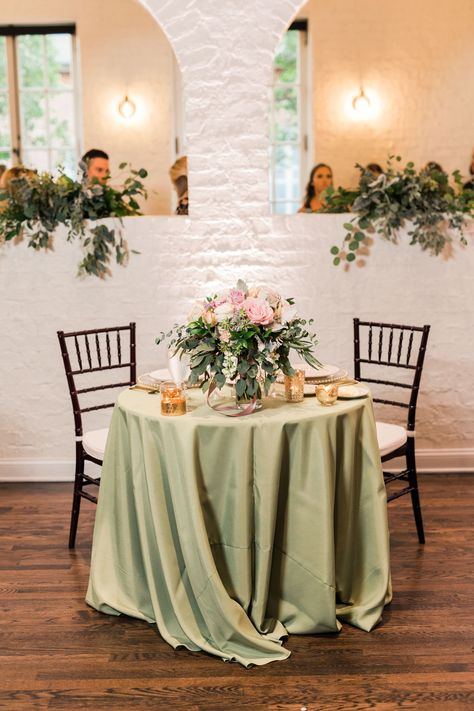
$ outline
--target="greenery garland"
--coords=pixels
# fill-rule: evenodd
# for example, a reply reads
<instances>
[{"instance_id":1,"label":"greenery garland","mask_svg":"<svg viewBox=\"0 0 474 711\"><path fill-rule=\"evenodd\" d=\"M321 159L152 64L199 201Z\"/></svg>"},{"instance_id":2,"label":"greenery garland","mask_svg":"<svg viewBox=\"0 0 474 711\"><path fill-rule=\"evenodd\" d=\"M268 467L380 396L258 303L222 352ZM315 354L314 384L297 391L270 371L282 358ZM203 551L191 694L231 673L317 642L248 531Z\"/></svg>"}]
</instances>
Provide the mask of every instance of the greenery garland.
<instances>
[{"instance_id":1,"label":"greenery garland","mask_svg":"<svg viewBox=\"0 0 474 711\"><path fill-rule=\"evenodd\" d=\"M392 164L393 156L388 159L387 170L378 177L359 164L355 165L360 171L360 182L357 190L349 191L342 188L327 190L326 204L322 212L329 213L354 212L356 216L343 225L346 232L342 246L332 246L331 251L334 265L353 262L358 258L360 265L369 253L373 234L377 234L396 244L398 240L399 230L409 223L408 234L411 238L410 245L418 244L423 249L437 256L452 239L449 229L455 229L462 244L467 244L464 233L469 217L474 217L474 190L463 189L461 176L458 170L452 173L455 188L450 185L448 173L430 166L418 172L411 161L402 169L396 170ZM394 159L399 163L402 157L398 156Z\"/></svg>"},{"instance_id":2,"label":"greenery garland","mask_svg":"<svg viewBox=\"0 0 474 711\"><path fill-rule=\"evenodd\" d=\"M147 176L146 169L130 170L130 175L119 189L97 182L89 182L84 174L82 181L74 180L62 173L57 179L48 173L21 176L12 180L7 188L0 192L0 241L6 242L19 238L28 237L28 246L36 250L53 248L53 232L61 223L67 227L67 241L79 239L85 252L78 269L78 275L88 274L103 278L111 273L109 265L113 255L118 264L125 265L129 257L129 249L121 231L103 224L90 227L89 222L109 217L118 218L121 226L123 216L141 215L136 197L148 197L141 180ZM128 164L122 163L118 169L124 170Z\"/></svg>"}]
</instances>

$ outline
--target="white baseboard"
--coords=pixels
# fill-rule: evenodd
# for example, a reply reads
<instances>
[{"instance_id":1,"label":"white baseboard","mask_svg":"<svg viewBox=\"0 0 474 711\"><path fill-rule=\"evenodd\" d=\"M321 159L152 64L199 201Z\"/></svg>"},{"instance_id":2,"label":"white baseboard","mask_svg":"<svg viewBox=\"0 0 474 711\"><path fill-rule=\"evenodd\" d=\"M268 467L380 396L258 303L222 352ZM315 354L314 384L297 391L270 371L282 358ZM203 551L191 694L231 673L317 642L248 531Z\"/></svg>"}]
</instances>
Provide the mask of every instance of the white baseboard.
<instances>
[{"instance_id":1,"label":"white baseboard","mask_svg":"<svg viewBox=\"0 0 474 711\"><path fill-rule=\"evenodd\" d=\"M417 470L421 473L448 473L452 472L459 473L470 473L474 472L474 448L425 449L417 448L416 452Z\"/></svg>"},{"instance_id":2,"label":"white baseboard","mask_svg":"<svg viewBox=\"0 0 474 711\"><path fill-rule=\"evenodd\" d=\"M0 482L73 482L75 464L73 460L55 461L35 460L0 460ZM417 464L419 473L470 473L474 472L474 448L452 448L450 449L417 449ZM386 469L392 469L387 462Z\"/></svg>"},{"instance_id":3,"label":"white baseboard","mask_svg":"<svg viewBox=\"0 0 474 711\"><path fill-rule=\"evenodd\" d=\"M0 482L70 482L74 481L75 462L71 460L60 461L60 460L49 461L43 460L0 460Z\"/></svg>"}]
</instances>

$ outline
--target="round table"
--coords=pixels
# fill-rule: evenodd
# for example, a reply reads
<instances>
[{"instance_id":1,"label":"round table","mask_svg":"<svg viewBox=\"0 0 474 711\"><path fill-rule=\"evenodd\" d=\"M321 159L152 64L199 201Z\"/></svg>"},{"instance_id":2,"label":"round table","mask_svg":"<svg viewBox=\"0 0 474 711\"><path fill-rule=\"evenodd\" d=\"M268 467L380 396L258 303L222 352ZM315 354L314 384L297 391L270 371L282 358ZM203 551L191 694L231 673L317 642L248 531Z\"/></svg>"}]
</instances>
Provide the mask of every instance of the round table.
<instances>
[{"instance_id":1,"label":"round table","mask_svg":"<svg viewBox=\"0 0 474 711\"><path fill-rule=\"evenodd\" d=\"M160 414L160 396L133 389L121 392L114 410L104 460L94 535L89 586L86 600L93 608L111 614L124 614L156 623L163 638L173 646L204 651L245 665L260 664L290 656L281 643L287 633L319 633L339 631L342 620L368 631L380 621L383 607L391 599L386 498L370 397L323 406L313 397L296 404L268 398L262 410L245 417L229 418L210 409L199 391L190 391L187 415L168 418Z\"/></svg>"}]
</instances>

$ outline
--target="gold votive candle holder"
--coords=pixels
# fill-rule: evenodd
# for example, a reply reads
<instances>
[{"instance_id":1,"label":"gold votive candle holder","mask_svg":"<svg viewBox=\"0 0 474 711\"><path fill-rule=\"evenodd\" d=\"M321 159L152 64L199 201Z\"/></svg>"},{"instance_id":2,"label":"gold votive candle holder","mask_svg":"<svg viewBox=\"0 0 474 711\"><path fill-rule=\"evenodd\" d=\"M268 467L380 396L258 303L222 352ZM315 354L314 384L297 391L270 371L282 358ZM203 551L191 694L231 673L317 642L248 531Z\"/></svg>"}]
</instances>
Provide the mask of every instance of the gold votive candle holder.
<instances>
[{"instance_id":1,"label":"gold votive candle holder","mask_svg":"<svg viewBox=\"0 0 474 711\"><path fill-rule=\"evenodd\" d=\"M304 400L305 370L296 370L294 375L289 376L285 376L285 398L287 402L300 402Z\"/></svg>"},{"instance_id":2,"label":"gold votive candle holder","mask_svg":"<svg viewBox=\"0 0 474 711\"><path fill-rule=\"evenodd\" d=\"M323 385L316 385L315 393L318 400L323 406L328 406L332 405L336 402L338 395L338 386L335 384L325 384Z\"/></svg>"},{"instance_id":3,"label":"gold votive candle holder","mask_svg":"<svg viewBox=\"0 0 474 711\"><path fill-rule=\"evenodd\" d=\"M186 398L184 388L172 381L165 381L160 385L161 403L161 414L168 416L177 416L186 414Z\"/></svg>"}]
</instances>

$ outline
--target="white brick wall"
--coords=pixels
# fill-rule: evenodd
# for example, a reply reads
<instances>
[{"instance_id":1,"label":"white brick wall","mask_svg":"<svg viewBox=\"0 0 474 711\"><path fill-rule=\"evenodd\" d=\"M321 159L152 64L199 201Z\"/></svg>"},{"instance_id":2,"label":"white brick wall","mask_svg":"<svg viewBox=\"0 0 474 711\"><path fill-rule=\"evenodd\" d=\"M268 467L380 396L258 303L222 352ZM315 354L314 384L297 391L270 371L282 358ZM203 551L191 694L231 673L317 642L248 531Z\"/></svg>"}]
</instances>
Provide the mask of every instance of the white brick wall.
<instances>
[{"instance_id":1,"label":"white brick wall","mask_svg":"<svg viewBox=\"0 0 474 711\"><path fill-rule=\"evenodd\" d=\"M34 476L39 469L61 477L64 461L73 458L72 417L56 334L57 329L76 329L137 321L139 372L164 365L165 355L154 344L156 333L184 317L193 298L239 278L274 284L286 294L295 296L301 312L316 319L321 359L351 367L353 316L433 325L419 405L419 445L430 450L440 448L470 457L474 450L473 325L472 275L474 268L474 251L456 249L452 259L433 259L406 244L378 243L366 267L345 272L332 266L328 248L341 239L343 215L298 215L285 218L268 216L267 190L266 95L273 52L280 35L299 6L296 2L275 1L268 13L268 3L222 1L217 8L211 0L162 2L149 0L148 5L156 14L174 47L183 72L187 99L187 133L189 143L192 213L190 217L144 217L125 220L125 229L131 248L141 250L126 269L114 268L113 278L105 282L91 278L75 279L79 247L65 243L63 231L57 233L54 253L38 254L24 245L8 245L0 253L0 476Z\"/></svg>"}]
</instances>

